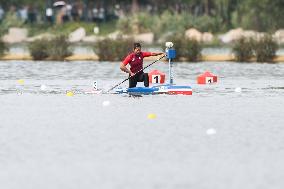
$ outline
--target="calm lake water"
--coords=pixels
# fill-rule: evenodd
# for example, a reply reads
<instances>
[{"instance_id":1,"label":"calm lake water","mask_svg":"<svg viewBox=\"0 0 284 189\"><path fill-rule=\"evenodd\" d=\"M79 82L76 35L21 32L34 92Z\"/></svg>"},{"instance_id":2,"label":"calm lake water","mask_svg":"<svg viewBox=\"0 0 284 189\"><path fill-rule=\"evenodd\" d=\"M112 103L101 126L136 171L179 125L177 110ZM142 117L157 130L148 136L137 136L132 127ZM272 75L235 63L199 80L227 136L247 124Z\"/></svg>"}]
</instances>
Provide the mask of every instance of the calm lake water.
<instances>
[{"instance_id":1,"label":"calm lake water","mask_svg":"<svg viewBox=\"0 0 284 189\"><path fill-rule=\"evenodd\" d=\"M175 84L191 85L193 89L193 96L171 96L163 95L136 97L125 95L99 94L85 94L92 86L93 81L98 81L99 88L107 90L127 77L119 69L119 62L43 62L21 61L0 61L0 188L11 189L25 188L58 189L98 188L103 189L115 188L134 189L185 189L192 188L245 189L264 188L283 189L284 183L284 64L229 63L174 63ZM196 85L196 77L207 70L218 76L218 83L211 85ZM162 61L152 66L147 70L157 69L167 73L168 65ZM65 95L70 89L76 94L72 98ZM153 120L148 118L149 114L155 115Z\"/></svg>"}]
</instances>

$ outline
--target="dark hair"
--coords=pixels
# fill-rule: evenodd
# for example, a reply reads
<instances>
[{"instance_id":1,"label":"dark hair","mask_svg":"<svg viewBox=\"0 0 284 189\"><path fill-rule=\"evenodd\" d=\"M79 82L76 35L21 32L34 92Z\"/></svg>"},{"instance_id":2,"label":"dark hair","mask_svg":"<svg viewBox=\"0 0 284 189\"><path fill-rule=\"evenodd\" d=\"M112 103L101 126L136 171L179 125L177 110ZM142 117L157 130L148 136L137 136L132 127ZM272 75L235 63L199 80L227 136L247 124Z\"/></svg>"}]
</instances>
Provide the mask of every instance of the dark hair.
<instances>
[{"instance_id":1,"label":"dark hair","mask_svg":"<svg viewBox=\"0 0 284 189\"><path fill-rule=\"evenodd\" d=\"M133 48L133 49L137 48L141 48L141 44L139 43L134 43Z\"/></svg>"}]
</instances>

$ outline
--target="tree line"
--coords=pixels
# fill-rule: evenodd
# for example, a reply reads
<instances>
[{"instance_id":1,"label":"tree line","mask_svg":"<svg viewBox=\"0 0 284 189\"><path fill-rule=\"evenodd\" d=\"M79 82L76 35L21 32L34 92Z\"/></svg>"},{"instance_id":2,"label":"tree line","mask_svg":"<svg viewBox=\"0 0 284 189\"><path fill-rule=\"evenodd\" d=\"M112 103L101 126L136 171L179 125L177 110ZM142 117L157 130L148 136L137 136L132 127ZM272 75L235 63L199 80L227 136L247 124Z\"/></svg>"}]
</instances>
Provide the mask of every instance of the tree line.
<instances>
[{"instance_id":1,"label":"tree line","mask_svg":"<svg viewBox=\"0 0 284 189\"><path fill-rule=\"evenodd\" d=\"M171 12L173 14L183 14L181 13L190 14L196 16L204 16L204 15L218 19L228 29L236 27L242 27L246 29L252 29L260 31L273 31L284 27L284 0L174 0L176 1L170 0L66 0L65 3L73 3L79 1L84 5L85 9L90 8L90 6L88 5L97 6L111 7L119 4L121 8L125 8L130 15L139 11L145 11L150 7L151 14L160 14L166 10ZM7 8L12 5L16 6L29 5L35 6L43 10L48 6L51 6L56 0L36 0L38 1L30 0L0 0L0 6Z\"/></svg>"}]
</instances>

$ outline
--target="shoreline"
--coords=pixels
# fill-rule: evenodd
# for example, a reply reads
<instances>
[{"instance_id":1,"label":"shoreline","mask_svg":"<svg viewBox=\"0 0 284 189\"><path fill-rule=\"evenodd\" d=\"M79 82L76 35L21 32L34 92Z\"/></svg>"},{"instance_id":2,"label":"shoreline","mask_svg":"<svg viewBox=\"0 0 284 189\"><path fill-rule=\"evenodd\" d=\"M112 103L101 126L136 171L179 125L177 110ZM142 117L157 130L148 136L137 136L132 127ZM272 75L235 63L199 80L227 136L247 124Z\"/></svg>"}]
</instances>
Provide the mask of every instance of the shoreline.
<instances>
[{"instance_id":1,"label":"shoreline","mask_svg":"<svg viewBox=\"0 0 284 189\"><path fill-rule=\"evenodd\" d=\"M233 55L221 55L215 54L217 55L203 55L201 56L201 60L198 62L217 62L215 61L224 62L228 62L228 61L232 62L236 62L236 61ZM99 57L97 55L93 54L87 55L89 54L75 54L65 58L63 61L99 61ZM4 61L23 60L28 60L33 61L33 58L28 54L7 54L0 57L0 60ZM279 55L274 58L273 63L284 63L284 55ZM148 61L153 61L157 59L156 57L146 57L145 60ZM256 62L255 57L248 62ZM52 61L54 60L47 59L45 60L39 60L42 61ZM183 60L181 61L185 61L187 60Z\"/></svg>"}]
</instances>

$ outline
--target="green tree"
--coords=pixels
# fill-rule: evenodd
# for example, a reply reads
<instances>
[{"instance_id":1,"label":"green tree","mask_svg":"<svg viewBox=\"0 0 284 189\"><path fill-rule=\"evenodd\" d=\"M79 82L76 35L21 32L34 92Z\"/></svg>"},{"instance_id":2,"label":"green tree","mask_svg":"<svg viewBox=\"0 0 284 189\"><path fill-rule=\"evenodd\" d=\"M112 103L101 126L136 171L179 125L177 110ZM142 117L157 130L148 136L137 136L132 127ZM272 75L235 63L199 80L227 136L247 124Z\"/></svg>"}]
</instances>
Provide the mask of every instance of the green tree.
<instances>
[{"instance_id":1,"label":"green tree","mask_svg":"<svg viewBox=\"0 0 284 189\"><path fill-rule=\"evenodd\" d=\"M246 29L252 29L260 31L272 31L284 27L284 1L282 0L272 0L274 1L268 0L239 0L239 5L237 14L235 17L234 25L238 27L238 25Z\"/></svg>"}]
</instances>

